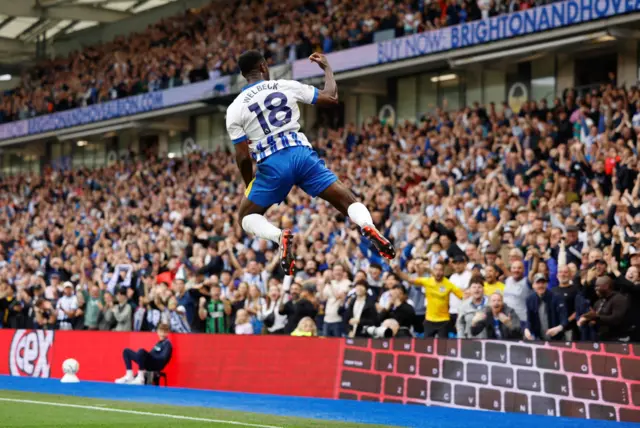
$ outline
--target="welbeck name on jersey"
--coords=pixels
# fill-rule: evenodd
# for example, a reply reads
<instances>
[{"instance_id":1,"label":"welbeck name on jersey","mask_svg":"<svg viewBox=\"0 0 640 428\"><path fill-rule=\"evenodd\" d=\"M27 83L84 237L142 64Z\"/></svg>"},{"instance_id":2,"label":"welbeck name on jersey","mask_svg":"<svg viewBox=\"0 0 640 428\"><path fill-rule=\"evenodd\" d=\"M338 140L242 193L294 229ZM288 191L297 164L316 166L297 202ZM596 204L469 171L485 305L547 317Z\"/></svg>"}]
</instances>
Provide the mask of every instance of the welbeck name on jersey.
<instances>
[{"instance_id":1,"label":"welbeck name on jersey","mask_svg":"<svg viewBox=\"0 0 640 428\"><path fill-rule=\"evenodd\" d=\"M274 91L278 89L278 82L266 82L261 84L253 86L244 92L245 96L242 103L247 103L256 95L260 92L264 90L272 90Z\"/></svg>"}]
</instances>

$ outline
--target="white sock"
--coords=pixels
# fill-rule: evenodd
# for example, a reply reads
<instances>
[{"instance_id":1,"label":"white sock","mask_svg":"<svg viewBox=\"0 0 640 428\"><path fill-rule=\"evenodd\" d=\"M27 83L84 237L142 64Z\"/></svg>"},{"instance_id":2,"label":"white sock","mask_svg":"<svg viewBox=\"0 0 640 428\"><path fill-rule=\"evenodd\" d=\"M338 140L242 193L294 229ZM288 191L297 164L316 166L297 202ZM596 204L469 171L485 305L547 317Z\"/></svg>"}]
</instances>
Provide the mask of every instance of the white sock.
<instances>
[{"instance_id":1,"label":"white sock","mask_svg":"<svg viewBox=\"0 0 640 428\"><path fill-rule=\"evenodd\" d=\"M145 373L145 371L143 370L139 370L137 377L141 377L140 378L144 377Z\"/></svg>"},{"instance_id":2,"label":"white sock","mask_svg":"<svg viewBox=\"0 0 640 428\"><path fill-rule=\"evenodd\" d=\"M258 237L264 239L269 240L279 245L282 230L270 223L263 215L257 214L251 214L244 217L242 221L242 226L245 231Z\"/></svg>"},{"instance_id":3,"label":"white sock","mask_svg":"<svg viewBox=\"0 0 640 428\"><path fill-rule=\"evenodd\" d=\"M133 370L126 370L126 377L129 378L133 378Z\"/></svg>"},{"instance_id":4,"label":"white sock","mask_svg":"<svg viewBox=\"0 0 640 428\"><path fill-rule=\"evenodd\" d=\"M373 225L372 217L369 211L365 205L359 202L351 204L348 208L348 214L351 220L360 227L371 226Z\"/></svg>"}]
</instances>

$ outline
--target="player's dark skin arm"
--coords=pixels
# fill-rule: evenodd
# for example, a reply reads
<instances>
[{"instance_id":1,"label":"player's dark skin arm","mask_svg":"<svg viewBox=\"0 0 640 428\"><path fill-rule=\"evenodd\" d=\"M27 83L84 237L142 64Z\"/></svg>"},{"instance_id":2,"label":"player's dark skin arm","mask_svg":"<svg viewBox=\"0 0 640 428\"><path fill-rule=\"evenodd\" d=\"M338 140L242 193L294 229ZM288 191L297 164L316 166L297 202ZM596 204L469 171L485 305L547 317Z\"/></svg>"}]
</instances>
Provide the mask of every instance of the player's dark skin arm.
<instances>
[{"instance_id":1,"label":"player's dark skin arm","mask_svg":"<svg viewBox=\"0 0 640 428\"><path fill-rule=\"evenodd\" d=\"M235 145L236 155L236 162L246 186L248 187L250 183L253 178L253 165L249 149L249 143L250 142L246 141Z\"/></svg>"},{"instance_id":2,"label":"player's dark skin arm","mask_svg":"<svg viewBox=\"0 0 640 428\"><path fill-rule=\"evenodd\" d=\"M320 90L318 94L318 98L315 104L326 106L338 104L339 101L338 96L337 84L331 67L325 55L318 53L314 53L308 58L313 62L318 64L325 74L325 84L324 89Z\"/></svg>"}]
</instances>

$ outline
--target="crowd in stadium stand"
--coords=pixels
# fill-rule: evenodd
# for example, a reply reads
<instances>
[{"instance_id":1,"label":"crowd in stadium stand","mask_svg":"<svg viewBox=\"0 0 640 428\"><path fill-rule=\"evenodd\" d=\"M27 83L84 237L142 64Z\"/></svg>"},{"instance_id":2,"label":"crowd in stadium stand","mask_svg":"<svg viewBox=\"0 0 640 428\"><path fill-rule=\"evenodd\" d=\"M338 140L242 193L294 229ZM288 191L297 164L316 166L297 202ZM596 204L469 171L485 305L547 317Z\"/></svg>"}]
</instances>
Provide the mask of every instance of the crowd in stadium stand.
<instances>
[{"instance_id":1,"label":"crowd in stadium stand","mask_svg":"<svg viewBox=\"0 0 640 428\"><path fill-rule=\"evenodd\" d=\"M18 120L154 91L176 87L224 75L239 74L236 57L248 49L260 49L270 64L280 64L307 57L314 52L330 52L371 43L376 32L393 31L395 37L421 32L532 7L537 3L532 0L511 0L503 2L480 0L441 0L432 2L389 0L382 5L374 0L305 1L301 0L255 1L214 3L204 8L161 21L140 32L99 45L88 47L67 57L47 61L22 76L22 83L17 89L5 93L0 101L0 123Z\"/></svg>"},{"instance_id":2,"label":"crowd in stadium stand","mask_svg":"<svg viewBox=\"0 0 640 428\"><path fill-rule=\"evenodd\" d=\"M150 158L94 170L51 171L41 176L6 177L0 183L0 321L4 327L153 331L160 322L168 322L174 332L347 336L388 335L543 340L639 340L640 306L640 158L636 132L640 131L640 92L637 88L621 89L608 84L580 98L572 90L550 104L529 102L517 113L505 105L471 106L458 111L433 110L414 123L389 124L373 118L360 128L308 130L315 147L330 167L370 208L376 227L393 241L400 254L391 265L382 260L351 223L324 202L295 190L283 204L273 207L266 216L282 228L291 228L297 233L295 276L285 278L278 263L278 251L267 242L247 237L235 218L244 188L230 153L194 154L182 159Z\"/></svg>"}]
</instances>

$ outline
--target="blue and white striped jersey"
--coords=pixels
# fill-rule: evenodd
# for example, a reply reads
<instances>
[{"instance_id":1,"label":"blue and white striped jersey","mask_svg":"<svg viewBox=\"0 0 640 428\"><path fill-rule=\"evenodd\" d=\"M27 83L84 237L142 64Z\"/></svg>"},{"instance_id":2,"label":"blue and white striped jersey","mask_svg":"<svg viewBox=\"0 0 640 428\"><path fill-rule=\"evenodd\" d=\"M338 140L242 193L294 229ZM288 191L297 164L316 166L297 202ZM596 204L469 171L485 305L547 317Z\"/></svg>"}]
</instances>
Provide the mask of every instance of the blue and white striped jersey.
<instances>
[{"instance_id":1,"label":"blue and white striped jersey","mask_svg":"<svg viewBox=\"0 0 640 428\"><path fill-rule=\"evenodd\" d=\"M297 103L315 104L318 97L318 88L290 80L270 80L257 82L244 88L228 108L226 116L226 125L228 133L234 144L249 140L252 157L259 162L278 151L291 146L311 146L306 136L300 132L300 111Z\"/></svg>"}]
</instances>

